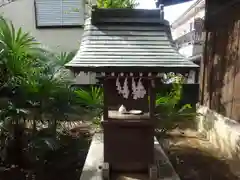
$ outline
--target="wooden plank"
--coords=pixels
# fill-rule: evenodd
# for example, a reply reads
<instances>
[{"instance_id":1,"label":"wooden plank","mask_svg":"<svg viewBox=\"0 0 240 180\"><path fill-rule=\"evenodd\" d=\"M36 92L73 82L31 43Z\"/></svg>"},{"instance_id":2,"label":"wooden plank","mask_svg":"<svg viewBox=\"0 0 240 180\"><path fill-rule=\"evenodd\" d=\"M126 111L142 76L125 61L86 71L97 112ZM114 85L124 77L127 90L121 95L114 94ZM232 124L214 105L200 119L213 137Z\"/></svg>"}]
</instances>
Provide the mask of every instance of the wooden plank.
<instances>
[{"instance_id":1,"label":"wooden plank","mask_svg":"<svg viewBox=\"0 0 240 180\"><path fill-rule=\"evenodd\" d=\"M113 56L117 55L132 56L130 57L135 56L171 56L171 57L175 56L180 57L179 54L172 52L138 52L134 50L133 50L130 52L118 52L120 51L114 52L115 51L109 52L106 48L105 52L97 52L93 51L91 52L81 51L78 53L82 53L83 56L92 56L92 55L96 56L100 55L100 56L104 55L105 56Z\"/></svg>"},{"instance_id":2,"label":"wooden plank","mask_svg":"<svg viewBox=\"0 0 240 180\"><path fill-rule=\"evenodd\" d=\"M145 41L141 40L121 40L119 39L115 41L113 40L91 40L87 38L83 39L82 38L81 45L113 45L120 45L124 44L129 45L137 45L146 46L148 45L156 47L156 46L160 45L164 45L170 47L168 48L172 48L172 46L171 46L173 43L167 40L162 41L146 40Z\"/></svg>"},{"instance_id":3,"label":"wooden plank","mask_svg":"<svg viewBox=\"0 0 240 180\"><path fill-rule=\"evenodd\" d=\"M175 49L171 48L168 46L146 46L128 45L118 45L114 46L108 45L81 45L80 47L80 51L89 52L95 51L93 52L106 52L104 51L112 52L133 52L131 51L140 52L172 52L176 53L177 52Z\"/></svg>"},{"instance_id":4,"label":"wooden plank","mask_svg":"<svg viewBox=\"0 0 240 180\"><path fill-rule=\"evenodd\" d=\"M144 43L146 41L165 41L169 42L169 40L167 36L138 36L124 35L112 36L107 34L104 36L86 36L82 38L82 42L84 40L99 41L97 40L105 41L106 40L115 41L140 41Z\"/></svg>"},{"instance_id":5,"label":"wooden plank","mask_svg":"<svg viewBox=\"0 0 240 180\"><path fill-rule=\"evenodd\" d=\"M152 37L150 36L158 37L167 36L167 33L164 31L151 31L153 32L145 31L127 31L113 30L115 31L111 30L104 30L98 29L100 30L90 31L84 32L83 37L88 36L138 36L143 37L141 36Z\"/></svg>"},{"instance_id":6,"label":"wooden plank","mask_svg":"<svg viewBox=\"0 0 240 180\"><path fill-rule=\"evenodd\" d=\"M189 63L193 64L192 62L185 60L180 56L179 55L171 56L166 55L164 56L157 56L151 55L145 56L125 55L121 55L123 56L116 54L115 56L114 54L110 56L111 55L106 56L102 55L90 55L80 54L80 53L76 55L80 58L79 59L83 61L82 59L91 60L98 59L102 59L102 61L106 61L110 60L110 62L114 62L114 61L118 62L119 60L124 62L129 63L135 59L137 62L140 61L139 64L142 60L142 62L147 62L152 63L149 61L153 61L155 60L157 62L161 61L161 59L165 59L171 61L172 63L174 59L176 60L175 62L179 62L177 61ZM126 59L128 59L131 61L126 61ZM133 60L130 60L131 59Z\"/></svg>"},{"instance_id":7,"label":"wooden plank","mask_svg":"<svg viewBox=\"0 0 240 180\"><path fill-rule=\"evenodd\" d=\"M89 31L95 30L106 31L104 30L113 31L117 30L120 31L141 31L141 32L145 31L150 32L154 32L158 31L159 32L164 31L169 28L165 28L167 27L163 25L157 26L153 26L149 25L147 26L131 25L133 26L127 25L129 26L124 25L118 26L120 25L110 25L112 26L106 25L98 25L98 27L88 24L90 23L89 21L85 23L85 30L91 30Z\"/></svg>"}]
</instances>

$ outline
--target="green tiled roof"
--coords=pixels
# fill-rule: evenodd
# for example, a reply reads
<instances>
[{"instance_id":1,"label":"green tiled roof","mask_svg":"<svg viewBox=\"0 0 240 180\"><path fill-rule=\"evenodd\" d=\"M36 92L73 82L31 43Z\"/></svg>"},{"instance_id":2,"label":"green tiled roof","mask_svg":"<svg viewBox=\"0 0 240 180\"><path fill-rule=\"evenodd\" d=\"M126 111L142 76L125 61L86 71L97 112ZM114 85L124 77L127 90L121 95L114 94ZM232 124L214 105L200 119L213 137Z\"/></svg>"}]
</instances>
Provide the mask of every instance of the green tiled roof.
<instances>
[{"instance_id":1,"label":"green tiled roof","mask_svg":"<svg viewBox=\"0 0 240 180\"><path fill-rule=\"evenodd\" d=\"M167 21L161 20L159 10L149 10L115 9L97 9L92 13L92 17L86 21L85 27L79 51L76 55L73 60L66 64L66 67L75 68L86 71L100 71L108 69L119 69L126 70L126 68L139 69L143 70L144 68L148 71L152 70L156 71L161 68L186 68L190 69L194 68L198 68L198 66L185 58L178 53L173 43L170 30L169 24Z\"/></svg>"}]
</instances>

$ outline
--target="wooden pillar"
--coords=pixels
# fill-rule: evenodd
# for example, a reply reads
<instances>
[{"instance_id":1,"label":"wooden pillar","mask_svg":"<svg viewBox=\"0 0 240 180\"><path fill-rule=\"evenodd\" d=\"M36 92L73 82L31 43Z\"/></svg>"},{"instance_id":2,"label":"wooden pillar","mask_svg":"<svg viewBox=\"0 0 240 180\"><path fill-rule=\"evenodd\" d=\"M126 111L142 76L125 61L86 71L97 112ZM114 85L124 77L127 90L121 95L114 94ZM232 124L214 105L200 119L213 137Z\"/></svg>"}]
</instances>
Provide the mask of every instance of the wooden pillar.
<instances>
[{"instance_id":1,"label":"wooden pillar","mask_svg":"<svg viewBox=\"0 0 240 180\"><path fill-rule=\"evenodd\" d=\"M103 116L104 120L107 120L108 118L108 100L107 93L108 95L107 91L108 87L107 89L107 81L105 78L103 81L103 97L104 95L103 102L103 107L104 105L103 110Z\"/></svg>"},{"instance_id":2,"label":"wooden pillar","mask_svg":"<svg viewBox=\"0 0 240 180\"><path fill-rule=\"evenodd\" d=\"M154 141L155 129L156 119L155 114L156 110L155 112L156 106L156 96L155 79L153 78L152 77L149 81L149 109L151 125L150 126L151 131L149 135L150 135L152 139L150 140L152 141L150 149L152 149L151 156L150 154L151 159L150 161L153 165L154 163Z\"/></svg>"},{"instance_id":3,"label":"wooden pillar","mask_svg":"<svg viewBox=\"0 0 240 180\"><path fill-rule=\"evenodd\" d=\"M198 84L199 82L199 70L196 70L195 73L195 82L194 83Z\"/></svg>"},{"instance_id":4,"label":"wooden pillar","mask_svg":"<svg viewBox=\"0 0 240 180\"><path fill-rule=\"evenodd\" d=\"M149 105L149 111L151 120L154 120L155 116L155 102L156 98L155 85L155 79L150 79L149 82L149 102L150 100Z\"/></svg>"}]
</instances>

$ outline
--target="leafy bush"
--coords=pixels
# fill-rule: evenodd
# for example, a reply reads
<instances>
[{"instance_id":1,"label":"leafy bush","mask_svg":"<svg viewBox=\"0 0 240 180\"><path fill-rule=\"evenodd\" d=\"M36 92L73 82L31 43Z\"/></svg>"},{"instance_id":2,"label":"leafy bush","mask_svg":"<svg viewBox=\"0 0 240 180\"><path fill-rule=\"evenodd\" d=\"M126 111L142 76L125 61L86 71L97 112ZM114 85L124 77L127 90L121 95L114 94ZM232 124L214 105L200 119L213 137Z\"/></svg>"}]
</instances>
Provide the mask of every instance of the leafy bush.
<instances>
[{"instance_id":1,"label":"leafy bush","mask_svg":"<svg viewBox=\"0 0 240 180\"><path fill-rule=\"evenodd\" d=\"M80 89L75 91L76 95L76 100L77 104L82 106L85 107L85 110L92 122L99 127L100 125L100 119L103 112L103 90L101 87L97 87L91 86L90 90L85 89Z\"/></svg>"},{"instance_id":2,"label":"leafy bush","mask_svg":"<svg viewBox=\"0 0 240 180\"><path fill-rule=\"evenodd\" d=\"M182 91L182 82L178 82L180 83L173 83L172 85L173 87L170 93L162 94L158 93L156 97L156 108L157 128L156 126L157 131L163 134L165 134L170 131L178 127L180 124L190 122L188 121L193 121L196 115L196 113L190 104L186 104L181 107L179 107L179 103L181 99Z\"/></svg>"},{"instance_id":3,"label":"leafy bush","mask_svg":"<svg viewBox=\"0 0 240 180\"><path fill-rule=\"evenodd\" d=\"M37 159L44 159L43 156L49 152L60 148L56 130L58 121L65 120L67 121L69 114L75 114L82 115L81 106L76 107L76 93L70 87L69 74L63 66L67 62L74 56L74 52L57 54L42 48L40 44L28 33L23 32L22 29L15 29L12 23L0 17L0 78L0 119L1 129L0 133L1 137L1 157L5 164L16 164L23 167L23 164L30 164ZM51 132L48 137L40 135L36 127L37 122L47 123ZM27 126L30 122L34 122L32 129L29 133ZM61 72L66 72L63 76Z\"/></svg>"},{"instance_id":4,"label":"leafy bush","mask_svg":"<svg viewBox=\"0 0 240 180\"><path fill-rule=\"evenodd\" d=\"M129 8L131 9L136 7L139 3L138 3L134 0L97 0L97 7L100 8Z\"/></svg>"}]
</instances>

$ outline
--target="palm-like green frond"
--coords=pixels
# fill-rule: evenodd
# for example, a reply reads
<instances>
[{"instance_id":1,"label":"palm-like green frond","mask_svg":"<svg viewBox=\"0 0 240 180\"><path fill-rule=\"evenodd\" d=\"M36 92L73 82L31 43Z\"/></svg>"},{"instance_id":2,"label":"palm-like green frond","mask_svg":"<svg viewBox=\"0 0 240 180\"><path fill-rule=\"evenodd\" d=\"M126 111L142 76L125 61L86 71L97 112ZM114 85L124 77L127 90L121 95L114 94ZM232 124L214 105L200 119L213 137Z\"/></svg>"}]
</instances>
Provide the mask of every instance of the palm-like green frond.
<instances>
[{"instance_id":1,"label":"palm-like green frond","mask_svg":"<svg viewBox=\"0 0 240 180\"><path fill-rule=\"evenodd\" d=\"M28 77L30 73L35 73L31 66L36 63L40 56L44 57L44 53L39 46L39 42L38 44L33 37L28 33L23 32L21 28L20 28L16 30L11 22L4 19L5 18L0 18L0 47L1 51L0 58L0 72L3 78L1 79L3 79L1 85L5 81L7 81L13 77Z\"/></svg>"},{"instance_id":2,"label":"palm-like green frond","mask_svg":"<svg viewBox=\"0 0 240 180\"><path fill-rule=\"evenodd\" d=\"M102 8L131 8L131 9L137 6L139 4L134 0L97 0L97 7Z\"/></svg>"},{"instance_id":3,"label":"palm-like green frond","mask_svg":"<svg viewBox=\"0 0 240 180\"><path fill-rule=\"evenodd\" d=\"M76 90L76 94L78 103L90 108L101 108L103 104L103 92L102 88L98 87L96 87L92 86L90 91L82 89L78 90Z\"/></svg>"}]
</instances>

